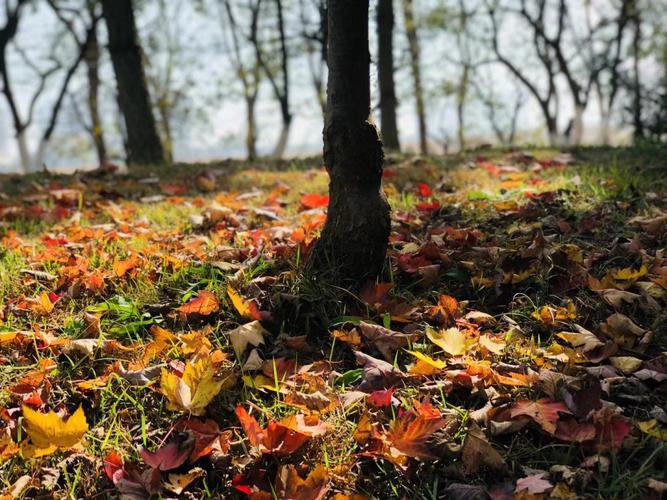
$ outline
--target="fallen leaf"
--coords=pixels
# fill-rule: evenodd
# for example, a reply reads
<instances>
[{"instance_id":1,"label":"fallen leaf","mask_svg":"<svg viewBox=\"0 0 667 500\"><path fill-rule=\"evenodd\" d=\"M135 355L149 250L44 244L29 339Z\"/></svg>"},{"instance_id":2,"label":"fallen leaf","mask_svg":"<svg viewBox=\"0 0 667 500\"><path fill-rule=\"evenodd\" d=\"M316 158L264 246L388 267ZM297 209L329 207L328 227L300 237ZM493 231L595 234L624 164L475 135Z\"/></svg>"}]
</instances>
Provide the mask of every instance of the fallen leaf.
<instances>
[{"instance_id":1,"label":"fallen leaf","mask_svg":"<svg viewBox=\"0 0 667 500\"><path fill-rule=\"evenodd\" d=\"M220 307L219 301L213 293L209 291L204 290L199 292L198 296L187 303L177 308L178 311L184 315L195 314L206 316L218 311Z\"/></svg>"},{"instance_id":2,"label":"fallen leaf","mask_svg":"<svg viewBox=\"0 0 667 500\"><path fill-rule=\"evenodd\" d=\"M181 495L188 486L197 479L206 475L206 471L200 467L196 467L183 474L169 474L168 481L164 483L165 489L177 495Z\"/></svg>"},{"instance_id":3,"label":"fallen leaf","mask_svg":"<svg viewBox=\"0 0 667 500\"><path fill-rule=\"evenodd\" d=\"M544 429L548 434L553 434L556 430L556 423L560 417L560 413L570 414L570 412L567 407L563 403L551 401L547 399L542 399L537 401L523 400L516 401L513 405L510 413L512 418L519 416L528 416Z\"/></svg>"},{"instance_id":4,"label":"fallen leaf","mask_svg":"<svg viewBox=\"0 0 667 500\"><path fill-rule=\"evenodd\" d=\"M518 480L517 481L515 492L518 493L524 491L533 495L537 495L545 493L552 489L553 485L543 477L547 474L545 473L540 473L527 476Z\"/></svg>"},{"instance_id":5,"label":"fallen leaf","mask_svg":"<svg viewBox=\"0 0 667 500\"><path fill-rule=\"evenodd\" d=\"M205 357L194 363L186 363L182 378L174 373L163 368L161 372L161 393L167 397L167 408L173 411L186 411L198 416L203 414L206 407L221 390L226 380L216 380L214 369L210 357Z\"/></svg>"},{"instance_id":6,"label":"fallen leaf","mask_svg":"<svg viewBox=\"0 0 667 500\"><path fill-rule=\"evenodd\" d=\"M359 324L359 329L364 337L371 341L387 361L392 361L396 351L408 344L410 340L414 339L417 335L401 333L380 326L362 321Z\"/></svg>"},{"instance_id":7,"label":"fallen leaf","mask_svg":"<svg viewBox=\"0 0 667 500\"><path fill-rule=\"evenodd\" d=\"M249 344L256 347L264 343L264 337L270 333L266 330L265 330L259 321L256 320L249 323L242 325L235 329L228 332L229 338L235 352L238 357L241 357Z\"/></svg>"},{"instance_id":8,"label":"fallen leaf","mask_svg":"<svg viewBox=\"0 0 667 500\"><path fill-rule=\"evenodd\" d=\"M162 446L153 452L149 452L141 446L139 448L139 454L146 464L155 469L162 471L168 471L176 468L182 465L189 457L193 448L194 440L190 439L178 439Z\"/></svg>"},{"instance_id":9,"label":"fallen leaf","mask_svg":"<svg viewBox=\"0 0 667 500\"><path fill-rule=\"evenodd\" d=\"M437 330L430 328L425 329L428 339L448 354L453 356L457 356L465 354L471 344L465 334L456 327L454 327L444 330Z\"/></svg>"},{"instance_id":10,"label":"fallen leaf","mask_svg":"<svg viewBox=\"0 0 667 500\"><path fill-rule=\"evenodd\" d=\"M660 426L656 419L651 419L651 420L640 422L637 424L640 430L645 433L662 441L667 441L667 428Z\"/></svg>"},{"instance_id":11,"label":"fallen leaf","mask_svg":"<svg viewBox=\"0 0 667 500\"><path fill-rule=\"evenodd\" d=\"M31 442L35 449L30 451L30 455L39 456L51 454L58 450L65 450L76 446L88 430L88 426L84 412L81 406L68 418L62 418L51 410L46 414L35 411L24 405L22 409L25 428Z\"/></svg>"}]
</instances>

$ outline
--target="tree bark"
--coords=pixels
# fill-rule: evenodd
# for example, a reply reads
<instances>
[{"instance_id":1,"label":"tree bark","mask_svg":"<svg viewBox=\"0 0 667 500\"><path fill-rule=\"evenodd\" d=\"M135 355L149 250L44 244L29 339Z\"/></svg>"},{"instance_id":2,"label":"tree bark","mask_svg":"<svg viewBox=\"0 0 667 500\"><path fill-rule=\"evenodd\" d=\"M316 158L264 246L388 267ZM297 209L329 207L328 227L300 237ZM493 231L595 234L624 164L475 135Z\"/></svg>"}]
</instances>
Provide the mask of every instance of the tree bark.
<instances>
[{"instance_id":1,"label":"tree bark","mask_svg":"<svg viewBox=\"0 0 667 500\"><path fill-rule=\"evenodd\" d=\"M99 65L100 53L98 40L96 30L92 34L84 59L87 71L88 89L88 97L87 101L91 122L91 126L90 131L98 158L100 165L104 164L107 159L107 154L103 131L102 122L99 114L98 99L100 82L99 75ZM95 18L94 5L91 9L91 18Z\"/></svg>"},{"instance_id":2,"label":"tree bark","mask_svg":"<svg viewBox=\"0 0 667 500\"><path fill-rule=\"evenodd\" d=\"M424 155L428 154L428 141L423 92L421 78L420 53L419 42L416 29L413 10L413 0L403 0L404 19L410 54L410 62L413 79L414 90L418 123L420 147L420 153Z\"/></svg>"},{"instance_id":3,"label":"tree bark","mask_svg":"<svg viewBox=\"0 0 667 500\"><path fill-rule=\"evenodd\" d=\"M378 57L378 73L380 96L381 132L384 147L390 150L400 151L400 146L397 125L396 111L397 101L395 93L394 76L393 45L394 12L393 7L393 0L380 0L377 9Z\"/></svg>"},{"instance_id":4,"label":"tree bark","mask_svg":"<svg viewBox=\"0 0 667 500\"><path fill-rule=\"evenodd\" d=\"M389 206L381 190L383 158L382 144L375 127L369 122L370 106L370 57L368 47L368 14L369 0L329 0L328 32L329 36L328 57L329 67L326 116L323 132L325 164L330 177L329 191L330 197L327 221L312 256L312 262L325 280L338 283L358 283L365 277L377 275L383 267L390 229Z\"/></svg>"},{"instance_id":5,"label":"tree bark","mask_svg":"<svg viewBox=\"0 0 667 500\"><path fill-rule=\"evenodd\" d=\"M109 48L117 83L119 102L127 130L128 156L127 160L129 164L159 164L165 161L164 151L160 140L152 110L141 57L141 53L136 28L132 0L102 0L103 13L107 26L109 41Z\"/></svg>"},{"instance_id":6,"label":"tree bark","mask_svg":"<svg viewBox=\"0 0 667 500\"><path fill-rule=\"evenodd\" d=\"M641 19L638 2L634 0L631 6L633 26L634 30L632 43L633 65L633 101L632 108L634 131L633 138L635 143L639 141L644 135L644 126L642 118L642 101L639 63L641 55Z\"/></svg>"},{"instance_id":7,"label":"tree bark","mask_svg":"<svg viewBox=\"0 0 667 500\"><path fill-rule=\"evenodd\" d=\"M464 151L466 147L465 128L465 106L469 89L470 75L470 64L463 64L462 72L457 92L457 110L458 134L459 150Z\"/></svg>"}]
</instances>

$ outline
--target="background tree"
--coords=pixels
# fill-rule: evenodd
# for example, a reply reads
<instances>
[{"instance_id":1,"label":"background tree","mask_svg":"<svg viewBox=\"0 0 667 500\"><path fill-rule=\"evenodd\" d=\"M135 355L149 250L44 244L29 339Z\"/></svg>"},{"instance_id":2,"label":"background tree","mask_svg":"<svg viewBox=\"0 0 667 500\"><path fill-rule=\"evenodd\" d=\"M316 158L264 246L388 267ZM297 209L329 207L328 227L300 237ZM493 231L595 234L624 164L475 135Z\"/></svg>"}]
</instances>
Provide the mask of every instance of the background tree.
<instances>
[{"instance_id":1,"label":"background tree","mask_svg":"<svg viewBox=\"0 0 667 500\"><path fill-rule=\"evenodd\" d=\"M394 80L394 58L393 51L394 13L393 0L379 0L377 11L377 24L378 54L377 58L379 91L379 104L381 120L381 133L384 147L390 150L400 150L396 112L397 102Z\"/></svg>"},{"instance_id":2,"label":"background tree","mask_svg":"<svg viewBox=\"0 0 667 500\"><path fill-rule=\"evenodd\" d=\"M389 206L381 190L383 163L382 145L375 127L369 122L370 106L370 63L368 31L369 0L328 0L328 31L329 37L328 56L329 68L326 115L323 133L325 166L330 177L329 191L330 199L326 224L314 251L313 257L316 267L336 274L336 281L359 281L362 277L375 275L381 270L385 256L390 228Z\"/></svg>"},{"instance_id":3,"label":"background tree","mask_svg":"<svg viewBox=\"0 0 667 500\"><path fill-rule=\"evenodd\" d=\"M223 17L227 21L222 29L227 30L231 39L231 48L228 52L230 56L231 63L235 69L241 85L246 108L246 139L247 159L252 161L257 158L257 127L255 111L258 93L261 81L262 64L258 55L258 50L253 50L247 61L243 56L242 47L245 38L253 47L259 47L259 20L261 4L261 0L249 0L245 5L248 21L247 33L245 33L237 20L235 10L230 0L221 0L224 12Z\"/></svg>"},{"instance_id":4,"label":"background tree","mask_svg":"<svg viewBox=\"0 0 667 500\"><path fill-rule=\"evenodd\" d=\"M413 90L415 101L418 124L419 138L419 148L422 155L428 154L428 139L426 115L422 82L422 73L420 55L420 48L417 29L415 22L414 7L413 0L402 0L406 35L409 49L410 59L410 64L413 80Z\"/></svg>"},{"instance_id":5,"label":"background tree","mask_svg":"<svg viewBox=\"0 0 667 500\"><path fill-rule=\"evenodd\" d=\"M103 14L106 22L109 44L109 49L116 79L118 94L118 102L124 119L127 136L128 164L158 164L165 161L164 150L157 129L153 114L142 61L142 55L136 28L134 9L132 0L102 0Z\"/></svg>"},{"instance_id":6,"label":"background tree","mask_svg":"<svg viewBox=\"0 0 667 500\"><path fill-rule=\"evenodd\" d=\"M34 72L37 82L34 92L29 101L28 110L24 117L21 113L10 75L10 68L8 62L8 52L9 46L16 36L23 10L29 2L28 0L17 0L13 5L8 1L5 5L5 24L0 29L0 76L2 80L2 91L10 111L22 167L24 172L36 171L43 167L47 148L55 130L60 112L71 81L86 53L96 30L97 18L90 19L90 24L79 29L75 29L71 21L62 16L55 2L47 2L63 23L65 33L69 32L75 47L73 60L65 63L58 57L61 52L67 53L64 34L59 32L51 46L48 66L44 68L32 61L25 52L16 48L25 66ZM37 104L47 88L50 81L55 74L63 74L62 78L57 88L35 152L31 155L28 143L27 132L33 121Z\"/></svg>"},{"instance_id":7,"label":"background tree","mask_svg":"<svg viewBox=\"0 0 667 500\"><path fill-rule=\"evenodd\" d=\"M301 35L304 41L305 55L311 81L323 116L326 109L326 96L325 81L327 65L327 4L326 0L300 0L299 6L301 26Z\"/></svg>"}]
</instances>

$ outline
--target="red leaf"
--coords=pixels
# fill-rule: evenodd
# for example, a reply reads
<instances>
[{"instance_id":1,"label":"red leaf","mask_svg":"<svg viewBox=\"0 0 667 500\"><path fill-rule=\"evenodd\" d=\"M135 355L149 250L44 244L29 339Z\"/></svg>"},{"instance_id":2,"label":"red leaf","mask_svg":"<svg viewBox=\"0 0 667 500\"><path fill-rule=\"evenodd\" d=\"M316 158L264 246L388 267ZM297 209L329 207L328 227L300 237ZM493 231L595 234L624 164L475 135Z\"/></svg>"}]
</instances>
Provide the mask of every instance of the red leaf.
<instances>
[{"instance_id":1,"label":"red leaf","mask_svg":"<svg viewBox=\"0 0 667 500\"><path fill-rule=\"evenodd\" d=\"M382 390L377 390L370 394L366 399L368 403L377 408L380 408L390 406L391 404L393 393L393 388Z\"/></svg>"},{"instance_id":2,"label":"red leaf","mask_svg":"<svg viewBox=\"0 0 667 500\"><path fill-rule=\"evenodd\" d=\"M114 473L122 468L123 462L121 455L115 451L111 451L104 459L104 465L103 465L105 473L109 479L113 481Z\"/></svg>"},{"instance_id":3,"label":"red leaf","mask_svg":"<svg viewBox=\"0 0 667 500\"><path fill-rule=\"evenodd\" d=\"M222 454L226 454L229 450L231 433L229 431L221 432L217 423L213 420L204 420L193 419L189 420L182 420L176 425L176 429L180 431L189 431L192 435L194 439L194 445L189 459L193 462L202 457L209 455L215 451Z\"/></svg>"},{"instance_id":4,"label":"red leaf","mask_svg":"<svg viewBox=\"0 0 667 500\"><path fill-rule=\"evenodd\" d=\"M176 440L165 445L153 452L149 452L142 447L139 447L139 453L146 464L155 469L163 471L173 470L183 464L189 456L192 450L193 440L182 441Z\"/></svg>"},{"instance_id":5,"label":"red leaf","mask_svg":"<svg viewBox=\"0 0 667 500\"><path fill-rule=\"evenodd\" d=\"M418 192L420 197L426 198L431 196L433 194L433 190L432 189L428 184L424 183L419 183L417 186Z\"/></svg>"},{"instance_id":6,"label":"red leaf","mask_svg":"<svg viewBox=\"0 0 667 500\"><path fill-rule=\"evenodd\" d=\"M329 202L329 196L315 193L303 195L300 201L302 206L308 209L312 209L321 208L328 206Z\"/></svg>"},{"instance_id":7,"label":"red leaf","mask_svg":"<svg viewBox=\"0 0 667 500\"><path fill-rule=\"evenodd\" d=\"M259 449L263 454L288 455L294 452L312 437L323 435L328 429L328 425L320 421L318 416L291 415L278 422L274 421L270 422L266 428L262 429L254 418L248 414L242 406L236 406L236 413L251 444Z\"/></svg>"}]
</instances>

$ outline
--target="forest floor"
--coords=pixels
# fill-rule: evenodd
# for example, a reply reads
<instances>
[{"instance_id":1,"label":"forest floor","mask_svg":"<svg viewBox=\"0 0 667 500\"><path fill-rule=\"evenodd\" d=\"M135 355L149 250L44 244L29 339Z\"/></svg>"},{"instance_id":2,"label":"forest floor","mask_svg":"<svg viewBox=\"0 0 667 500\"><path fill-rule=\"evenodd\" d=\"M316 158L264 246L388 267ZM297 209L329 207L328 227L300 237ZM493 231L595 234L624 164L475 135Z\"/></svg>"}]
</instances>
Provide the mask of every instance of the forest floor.
<instances>
[{"instance_id":1,"label":"forest floor","mask_svg":"<svg viewBox=\"0 0 667 500\"><path fill-rule=\"evenodd\" d=\"M317 161L248 164L227 162L133 171L130 175L96 172L64 176L0 177L0 489L7 498L46 496L92 498L121 494L126 498L164 497L285 499L440 498L662 498L667 490L667 150L647 147L641 150L609 149L503 151L487 150L444 158L387 158L384 187L392 206L393 229L384 275L356 293L322 284L303 271L309 248L325 220L327 175Z\"/></svg>"}]
</instances>

